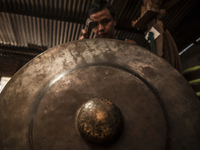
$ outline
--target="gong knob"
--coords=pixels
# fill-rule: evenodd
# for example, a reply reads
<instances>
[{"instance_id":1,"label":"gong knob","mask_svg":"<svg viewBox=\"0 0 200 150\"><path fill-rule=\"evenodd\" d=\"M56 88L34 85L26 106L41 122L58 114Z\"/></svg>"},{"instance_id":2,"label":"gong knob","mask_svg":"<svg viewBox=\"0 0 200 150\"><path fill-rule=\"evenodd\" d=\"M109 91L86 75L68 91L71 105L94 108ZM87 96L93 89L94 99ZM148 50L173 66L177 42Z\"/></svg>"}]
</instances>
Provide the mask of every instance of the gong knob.
<instances>
[{"instance_id":1,"label":"gong knob","mask_svg":"<svg viewBox=\"0 0 200 150\"><path fill-rule=\"evenodd\" d=\"M84 104L83 104L78 113L77 118L77 124L78 130L81 136L87 141L97 144L104 144L115 140L119 135L122 130L123 120L122 115L119 108L112 102L110 100L104 99L93 99Z\"/></svg>"}]
</instances>

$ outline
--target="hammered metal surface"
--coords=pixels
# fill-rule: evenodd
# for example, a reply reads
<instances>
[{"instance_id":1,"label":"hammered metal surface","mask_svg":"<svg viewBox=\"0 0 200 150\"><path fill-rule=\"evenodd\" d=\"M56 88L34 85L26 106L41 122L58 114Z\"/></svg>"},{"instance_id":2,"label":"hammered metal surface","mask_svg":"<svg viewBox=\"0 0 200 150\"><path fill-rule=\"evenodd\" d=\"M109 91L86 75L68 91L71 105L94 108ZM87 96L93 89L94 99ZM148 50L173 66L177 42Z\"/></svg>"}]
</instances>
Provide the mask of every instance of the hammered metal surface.
<instances>
[{"instance_id":1,"label":"hammered metal surface","mask_svg":"<svg viewBox=\"0 0 200 150\"><path fill-rule=\"evenodd\" d=\"M101 149L138 149L142 150L153 149L164 149L166 141L166 122L161 108L155 96L149 88L144 83L128 72L121 69L109 66L90 66L73 70L61 78L50 87L44 95L39 104L34 118L32 131L33 135L33 147L36 149L63 149L67 147L71 147L71 149L93 149L97 149L99 146L90 145L82 139L77 130L76 124L77 112L89 99L98 98L102 98L111 99L120 109L124 119L124 127L121 135L117 141L113 143L111 147L101 147ZM153 141L157 141L156 143L152 144ZM45 138L41 135L46 135ZM61 145L61 138L63 142Z\"/></svg>"},{"instance_id":2,"label":"hammered metal surface","mask_svg":"<svg viewBox=\"0 0 200 150\"><path fill-rule=\"evenodd\" d=\"M120 134L122 130L123 124L123 118L120 110L112 101L102 98L94 98L86 103L82 105L82 106L78 112L77 117L77 127L80 134L83 138L85 140L93 144L99 144L99 146L107 144L108 145L114 142Z\"/></svg>"},{"instance_id":3,"label":"hammered metal surface","mask_svg":"<svg viewBox=\"0 0 200 150\"><path fill-rule=\"evenodd\" d=\"M116 149L158 150L164 149L177 150L187 149L186 150L199 149L200 131L200 105L197 97L185 79L180 74L161 58L160 58L141 47L121 41L109 39L89 39L67 43L53 48L43 53L35 58L18 71L9 82L0 95L0 149L4 150L9 149L31 150L38 149ZM122 133L118 140L108 147L101 147L89 144L82 139L77 131L76 122L76 113L89 99L102 98L111 99L120 109L124 118L124 125Z\"/></svg>"}]
</instances>

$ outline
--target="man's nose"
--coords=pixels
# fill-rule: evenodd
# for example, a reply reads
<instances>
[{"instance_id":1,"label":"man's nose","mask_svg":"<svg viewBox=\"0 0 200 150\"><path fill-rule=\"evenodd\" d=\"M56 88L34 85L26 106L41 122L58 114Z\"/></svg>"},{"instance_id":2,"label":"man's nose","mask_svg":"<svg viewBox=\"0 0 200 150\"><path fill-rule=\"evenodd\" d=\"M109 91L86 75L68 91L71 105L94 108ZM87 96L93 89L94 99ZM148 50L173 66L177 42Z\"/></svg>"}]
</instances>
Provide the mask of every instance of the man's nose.
<instances>
[{"instance_id":1,"label":"man's nose","mask_svg":"<svg viewBox=\"0 0 200 150\"><path fill-rule=\"evenodd\" d=\"M99 30L99 31L104 30L104 27L100 22L98 26Z\"/></svg>"}]
</instances>

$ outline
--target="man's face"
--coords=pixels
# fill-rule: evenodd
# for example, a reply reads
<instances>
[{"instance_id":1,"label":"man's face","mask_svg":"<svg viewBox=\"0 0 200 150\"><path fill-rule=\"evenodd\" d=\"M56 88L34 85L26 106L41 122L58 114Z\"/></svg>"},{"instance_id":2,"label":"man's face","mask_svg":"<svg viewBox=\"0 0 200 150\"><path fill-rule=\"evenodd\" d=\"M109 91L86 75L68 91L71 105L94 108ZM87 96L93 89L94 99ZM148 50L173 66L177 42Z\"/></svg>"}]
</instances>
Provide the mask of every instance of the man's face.
<instances>
[{"instance_id":1,"label":"man's face","mask_svg":"<svg viewBox=\"0 0 200 150\"><path fill-rule=\"evenodd\" d=\"M115 26L116 24L116 20L113 18L108 9L103 9L103 10L94 14L92 14L90 15L90 19L91 19L98 23L98 25L94 28L93 29L94 32L97 38L115 38L114 33Z\"/></svg>"}]
</instances>

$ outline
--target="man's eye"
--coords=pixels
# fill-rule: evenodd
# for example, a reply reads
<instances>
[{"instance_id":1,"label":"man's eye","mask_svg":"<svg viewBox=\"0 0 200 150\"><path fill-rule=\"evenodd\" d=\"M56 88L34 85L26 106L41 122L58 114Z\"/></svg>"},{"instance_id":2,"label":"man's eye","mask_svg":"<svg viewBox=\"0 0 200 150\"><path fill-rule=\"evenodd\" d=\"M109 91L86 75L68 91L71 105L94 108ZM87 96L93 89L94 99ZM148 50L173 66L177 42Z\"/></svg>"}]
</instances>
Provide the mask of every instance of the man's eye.
<instances>
[{"instance_id":1,"label":"man's eye","mask_svg":"<svg viewBox=\"0 0 200 150\"><path fill-rule=\"evenodd\" d=\"M107 23L111 20L105 20L104 23Z\"/></svg>"},{"instance_id":2,"label":"man's eye","mask_svg":"<svg viewBox=\"0 0 200 150\"><path fill-rule=\"evenodd\" d=\"M103 19L102 24L106 24L110 22L110 20L104 20Z\"/></svg>"}]
</instances>

